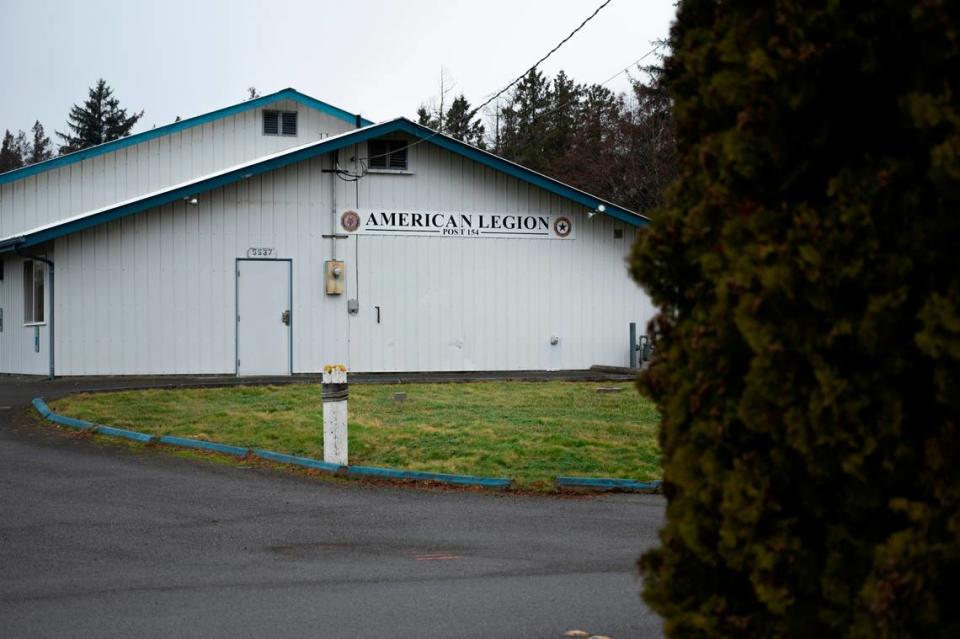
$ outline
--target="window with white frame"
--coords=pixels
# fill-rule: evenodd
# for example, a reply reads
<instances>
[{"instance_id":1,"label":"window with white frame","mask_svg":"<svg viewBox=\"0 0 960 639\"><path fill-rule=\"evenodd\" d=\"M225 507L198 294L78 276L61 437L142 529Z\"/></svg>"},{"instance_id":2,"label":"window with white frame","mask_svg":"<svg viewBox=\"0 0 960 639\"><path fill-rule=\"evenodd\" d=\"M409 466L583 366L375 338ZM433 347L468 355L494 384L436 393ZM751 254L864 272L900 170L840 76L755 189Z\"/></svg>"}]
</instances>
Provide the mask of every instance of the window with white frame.
<instances>
[{"instance_id":1,"label":"window with white frame","mask_svg":"<svg viewBox=\"0 0 960 639\"><path fill-rule=\"evenodd\" d=\"M23 264L24 324L39 324L45 322L45 297L44 293L46 269L45 263L34 260L26 260Z\"/></svg>"},{"instance_id":2,"label":"window with white frame","mask_svg":"<svg viewBox=\"0 0 960 639\"><path fill-rule=\"evenodd\" d=\"M297 136L297 111L263 110L263 135Z\"/></svg>"}]
</instances>

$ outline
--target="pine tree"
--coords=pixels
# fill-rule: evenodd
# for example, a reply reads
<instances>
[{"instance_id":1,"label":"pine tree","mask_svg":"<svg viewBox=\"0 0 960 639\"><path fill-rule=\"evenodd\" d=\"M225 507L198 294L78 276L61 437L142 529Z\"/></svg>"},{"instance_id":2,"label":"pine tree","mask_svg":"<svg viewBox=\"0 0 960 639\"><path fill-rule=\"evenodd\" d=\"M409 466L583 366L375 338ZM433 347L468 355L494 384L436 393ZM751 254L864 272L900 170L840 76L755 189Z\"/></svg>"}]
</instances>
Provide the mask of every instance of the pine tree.
<instances>
[{"instance_id":1,"label":"pine tree","mask_svg":"<svg viewBox=\"0 0 960 639\"><path fill-rule=\"evenodd\" d=\"M29 164L33 164L47 160L53 157L51 138L45 135L44 127L37 119L31 130L33 134L33 139L29 156L27 162Z\"/></svg>"},{"instance_id":2,"label":"pine tree","mask_svg":"<svg viewBox=\"0 0 960 639\"><path fill-rule=\"evenodd\" d=\"M417 111L418 124L438 131L440 127L440 119L435 112L425 105L421 105Z\"/></svg>"},{"instance_id":3,"label":"pine tree","mask_svg":"<svg viewBox=\"0 0 960 639\"><path fill-rule=\"evenodd\" d=\"M60 148L60 153L69 153L124 137L129 134L132 128L143 115L143 111L129 115L126 108L121 108L118 99L113 96L112 89L100 78L94 87L90 87L87 99L82 107L75 104L71 109L68 119L69 133L56 133L65 142Z\"/></svg>"},{"instance_id":4,"label":"pine tree","mask_svg":"<svg viewBox=\"0 0 960 639\"><path fill-rule=\"evenodd\" d=\"M543 151L547 159L547 164L551 166L555 164L555 160L566 154L570 147L575 132L578 128L581 113L580 102L582 98L584 87L578 84L561 69L553 79L551 89L548 95L549 102L546 112L537 116L537 120L543 120Z\"/></svg>"},{"instance_id":5,"label":"pine tree","mask_svg":"<svg viewBox=\"0 0 960 639\"><path fill-rule=\"evenodd\" d=\"M0 173L6 172L20 168L24 165L24 160L21 148L16 137L8 130L6 130L0 148Z\"/></svg>"},{"instance_id":6,"label":"pine tree","mask_svg":"<svg viewBox=\"0 0 960 639\"><path fill-rule=\"evenodd\" d=\"M471 113L470 102L462 94L453 100L445 116L445 132L452 137L481 148L485 148L485 128L476 115Z\"/></svg>"},{"instance_id":7,"label":"pine tree","mask_svg":"<svg viewBox=\"0 0 960 639\"><path fill-rule=\"evenodd\" d=\"M26 132L19 130L15 138L15 143L18 153L24 164L27 164L29 159L32 154L32 146Z\"/></svg>"},{"instance_id":8,"label":"pine tree","mask_svg":"<svg viewBox=\"0 0 960 639\"><path fill-rule=\"evenodd\" d=\"M500 150L505 157L537 171L545 171L549 162L545 150L549 126L547 117L539 117L550 109L551 101L551 93L549 83L540 71L533 69L516 85L501 113L500 136Z\"/></svg>"},{"instance_id":9,"label":"pine tree","mask_svg":"<svg viewBox=\"0 0 960 639\"><path fill-rule=\"evenodd\" d=\"M885 0L863 3L766 2L680 1L665 69L667 87L674 99L679 176L634 250L631 270L661 311L649 329L657 336L657 353L640 386L660 407L666 512L659 545L641 558L645 599L664 619L664 632L671 637L959 637L960 627L960 304L960 6L954 3Z\"/></svg>"}]
</instances>

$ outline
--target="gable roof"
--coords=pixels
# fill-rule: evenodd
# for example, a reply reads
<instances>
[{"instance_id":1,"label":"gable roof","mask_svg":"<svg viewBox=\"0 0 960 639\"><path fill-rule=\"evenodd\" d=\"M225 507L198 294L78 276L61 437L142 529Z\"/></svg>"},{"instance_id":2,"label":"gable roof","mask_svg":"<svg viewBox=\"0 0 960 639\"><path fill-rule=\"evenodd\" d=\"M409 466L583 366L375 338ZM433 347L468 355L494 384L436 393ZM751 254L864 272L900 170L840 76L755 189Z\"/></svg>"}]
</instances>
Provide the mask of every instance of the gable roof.
<instances>
[{"instance_id":1,"label":"gable roof","mask_svg":"<svg viewBox=\"0 0 960 639\"><path fill-rule=\"evenodd\" d=\"M273 93L162 126L158 126L145 131L34 164L0 174L0 185L101 155L200 125L238 113L261 107L282 100L292 100L359 127L373 125L372 121L364 119L358 114L354 114L316 99L290 87Z\"/></svg>"},{"instance_id":2,"label":"gable roof","mask_svg":"<svg viewBox=\"0 0 960 639\"><path fill-rule=\"evenodd\" d=\"M93 210L12 236L0 240L0 253L36 245L101 224L173 202L334 151L348 146L393 133L405 133L423 142L428 142L502 172L583 206L590 211L599 211L634 227L641 227L650 223L648 218L532 170L403 118L397 118L278 152L150 193Z\"/></svg>"}]
</instances>

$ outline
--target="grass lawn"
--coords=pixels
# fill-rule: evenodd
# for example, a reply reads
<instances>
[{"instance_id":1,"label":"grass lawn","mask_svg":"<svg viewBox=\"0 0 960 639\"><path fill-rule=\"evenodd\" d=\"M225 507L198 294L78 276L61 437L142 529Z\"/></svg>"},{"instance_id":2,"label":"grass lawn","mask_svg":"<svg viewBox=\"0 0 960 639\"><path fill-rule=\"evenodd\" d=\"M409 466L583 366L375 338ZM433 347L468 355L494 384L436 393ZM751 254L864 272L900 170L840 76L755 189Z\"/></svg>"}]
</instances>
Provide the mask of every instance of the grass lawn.
<instances>
[{"instance_id":1,"label":"grass lawn","mask_svg":"<svg viewBox=\"0 0 960 639\"><path fill-rule=\"evenodd\" d=\"M647 480L660 478L660 453L655 436L659 417L652 403L639 395L630 383L510 382L482 382L449 384L350 385L349 452L351 464L487 476L513 477L522 489L549 489L556 475L598 476ZM286 385L262 387L131 391L74 395L51 403L52 409L63 414L112 426L125 427L157 435L170 434L322 458L322 408L319 385ZM597 393L599 386L623 387L619 393ZM408 394L405 402L394 402L396 391Z\"/></svg>"}]
</instances>

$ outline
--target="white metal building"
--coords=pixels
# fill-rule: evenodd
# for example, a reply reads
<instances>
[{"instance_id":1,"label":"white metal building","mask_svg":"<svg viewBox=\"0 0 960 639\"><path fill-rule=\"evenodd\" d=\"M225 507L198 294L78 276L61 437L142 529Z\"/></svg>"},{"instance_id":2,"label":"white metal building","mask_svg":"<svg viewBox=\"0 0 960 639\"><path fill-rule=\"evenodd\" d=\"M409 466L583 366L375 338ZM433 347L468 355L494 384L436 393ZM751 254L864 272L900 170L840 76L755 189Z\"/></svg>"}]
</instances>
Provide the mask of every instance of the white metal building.
<instances>
[{"instance_id":1,"label":"white metal building","mask_svg":"<svg viewBox=\"0 0 960 639\"><path fill-rule=\"evenodd\" d=\"M317 372L327 363L344 363L353 371L433 371L583 369L595 364L626 365L629 359L628 322L646 323L654 313L648 298L629 278L624 264L637 229L647 223L644 217L402 118L375 124L291 89L286 90L0 175L0 372L30 374L281 374Z\"/></svg>"}]
</instances>

